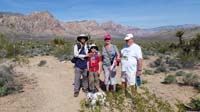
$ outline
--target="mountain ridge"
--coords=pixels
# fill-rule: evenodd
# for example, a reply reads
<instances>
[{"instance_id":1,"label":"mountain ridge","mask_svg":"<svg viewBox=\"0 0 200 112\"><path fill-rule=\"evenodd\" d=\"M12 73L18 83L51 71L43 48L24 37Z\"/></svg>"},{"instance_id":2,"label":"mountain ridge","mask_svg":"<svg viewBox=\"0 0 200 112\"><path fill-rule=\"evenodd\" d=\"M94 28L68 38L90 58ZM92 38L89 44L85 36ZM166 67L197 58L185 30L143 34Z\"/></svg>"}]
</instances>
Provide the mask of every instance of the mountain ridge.
<instances>
[{"instance_id":1,"label":"mountain ridge","mask_svg":"<svg viewBox=\"0 0 200 112\"><path fill-rule=\"evenodd\" d=\"M196 26L198 30L199 25L194 24L176 25L162 26L154 28L146 29L131 26L127 26L120 24L116 23L112 21L111 20L100 23L94 20L89 20L75 21L65 22L57 20L50 12L46 11L36 11L29 14L24 15L24 14L8 12L0 12L0 32L5 34L8 35L14 33L21 36L22 35L27 35L23 38L36 37L34 38L40 37L51 38L59 36L59 37L72 38L77 36L78 34L83 33L88 33L95 38L99 38L108 33L112 35L115 38L121 38L127 33L133 33L138 37L146 37L163 33L169 32L180 29L189 29L196 28Z\"/></svg>"}]
</instances>

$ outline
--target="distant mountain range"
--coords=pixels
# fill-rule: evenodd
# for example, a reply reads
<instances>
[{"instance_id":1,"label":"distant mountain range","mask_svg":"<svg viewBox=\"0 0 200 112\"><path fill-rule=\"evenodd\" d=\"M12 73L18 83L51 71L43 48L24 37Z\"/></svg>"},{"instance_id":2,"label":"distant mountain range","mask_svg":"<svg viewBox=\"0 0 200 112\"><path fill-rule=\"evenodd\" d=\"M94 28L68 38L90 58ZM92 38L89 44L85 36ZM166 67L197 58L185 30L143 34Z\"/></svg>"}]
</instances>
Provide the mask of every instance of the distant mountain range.
<instances>
[{"instance_id":1,"label":"distant mountain range","mask_svg":"<svg viewBox=\"0 0 200 112\"><path fill-rule=\"evenodd\" d=\"M195 33L200 32L200 26L198 25L193 24L189 24L174 26L163 26L155 28L147 29L143 29L135 27L129 26L124 26L120 24L118 24L112 21L108 21L103 23L97 23L95 20L89 21L88 20L82 21L62 22L58 20L51 14L47 11L42 11L40 12L34 12L30 14L26 15L25 15L18 13L4 12L0 12L0 32L12 38L16 36L20 38L26 39L31 38L40 38L47 39L56 37L73 38L77 36L78 34L83 33L90 33L93 38L100 38L104 35L108 33L112 35L115 38L123 38L126 33L133 33L138 37L142 39L152 40L153 39L157 39L170 40L169 38L175 37L174 36L174 34L176 30L182 29L187 32L186 34L187 38L194 37Z\"/></svg>"}]
</instances>

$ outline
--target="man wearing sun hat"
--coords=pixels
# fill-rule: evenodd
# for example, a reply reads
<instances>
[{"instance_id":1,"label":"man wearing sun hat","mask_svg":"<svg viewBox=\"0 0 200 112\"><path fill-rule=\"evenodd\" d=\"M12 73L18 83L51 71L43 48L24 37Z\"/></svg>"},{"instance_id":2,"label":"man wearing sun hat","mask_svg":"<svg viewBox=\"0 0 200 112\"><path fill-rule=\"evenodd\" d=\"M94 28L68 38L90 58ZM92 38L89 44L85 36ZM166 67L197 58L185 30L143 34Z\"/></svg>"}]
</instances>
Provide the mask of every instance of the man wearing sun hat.
<instances>
[{"instance_id":1,"label":"man wearing sun hat","mask_svg":"<svg viewBox=\"0 0 200 112\"><path fill-rule=\"evenodd\" d=\"M131 89L132 95L135 95L137 90L136 79L136 77L141 75L142 73L142 54L141 47L134 42L135 38L133 34L127 34L124 39L126 42L126 44L121 51L121 56L122 72L121 76L122 84L122 88L125 94L127 83L131 86Z\"/></svg>"},{"instance_id":2,"label":"man wearing sun hat","mask_svg":"<svg viewBox=\"0 0 200 112\"><path fill-rule=\"evenodd\" d=\"M83 91L86 92L87 92L88 88L88 84L87 69L87 59L85 58L89 57L88 52L88 47L87 43L88 39L88 35L84 34L80 34L77 38L78 43L74 46L74 57L76 57L75 65L74 69L75 68L74 86L74 97L77 97L79 95L80 83L81 75L83 80L83 84L82 82L83 85Z\"/></svg>"}]
</instances>

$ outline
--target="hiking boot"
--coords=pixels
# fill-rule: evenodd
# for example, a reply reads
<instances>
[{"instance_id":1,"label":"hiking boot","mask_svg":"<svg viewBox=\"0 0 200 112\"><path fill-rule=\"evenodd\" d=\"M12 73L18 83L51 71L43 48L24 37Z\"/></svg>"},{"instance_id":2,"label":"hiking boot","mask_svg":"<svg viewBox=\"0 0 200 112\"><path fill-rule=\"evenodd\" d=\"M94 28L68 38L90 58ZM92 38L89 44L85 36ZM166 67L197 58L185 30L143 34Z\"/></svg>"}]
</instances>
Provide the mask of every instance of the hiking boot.
<instances>
[{"instance_id":1,"label":"hiking boot","mask_svg":"<svg viewBox=\"0 0 200 112\"><path fill-rule=\"evenodd\" d=\"M79 93L80 92L75 92L74 95L74 97L78 97Z\"/></svg>"}]
</instances>

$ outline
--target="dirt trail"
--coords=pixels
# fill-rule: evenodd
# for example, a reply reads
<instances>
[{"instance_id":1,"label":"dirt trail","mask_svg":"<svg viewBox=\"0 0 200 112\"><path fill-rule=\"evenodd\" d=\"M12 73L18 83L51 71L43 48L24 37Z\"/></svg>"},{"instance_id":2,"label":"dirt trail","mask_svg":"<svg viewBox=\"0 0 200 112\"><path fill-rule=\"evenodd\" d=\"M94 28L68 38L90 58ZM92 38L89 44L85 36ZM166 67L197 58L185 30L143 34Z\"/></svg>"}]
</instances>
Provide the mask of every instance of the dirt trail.
<instances>
[{"instance_id":1,"label":"dirt trail","mask_svg":"<svg viewBox=\"0 0 200 112\"><path fill-rule=\"evenodd\" d=\"M9 95L5 97L1 97L0 100L0 112L68 112L76 112L78 111L80 107L79 102L80 104L80 100L84 98L85 94L81 92L78 98L74 98L73 95L73 84L72 86L73 80L73 66L70 62L64 63L59 62L56 58L52 57L36 57L30 59L30 64L26 66L21 67L17 67L15 68L18 73L20 72L24 74L23 78L21 78L21 81L25 82L24 90L25 91L19 94ZM42 60L46 60L47 64L46 65L42 67L38 67L38 65L37 64Z\"/></svg>"},{"instance_id":2,"label":"dirt trail","mask_svg":"<svg viewBox=\"0 0 200 112\"><path fill-rule=\"evenodd\" d=\"M30 61L28 65L19 66L15 67L15 70L19 76L19 81L24 84L23 92L6 96L4 97L0 97L0 112L77 112L80 108L80 102L84 97L85 99L85 95L82 91L77 99L73 97L73 85L72 85L74 77L74 73L73 64L70 62L62 63L58 61L55 57L49 56L45 56L41 57L36 57L29 59ZM176 99L177 99L183 102L189 102L190 98L199 95L192 87L181 87L175 84L171 85L165 85L160 83L165 78L166 74L161 73L154 75L143 75L142 78L143 80L147 80L147 84L143 85L146 87L152 92L166 100L174 106L176 103ZM144 60L144 68L148 69L149 68L148 64L157 58L153 57L149 60ZM47 64L41 67L38 66L38 63L42 60L46 60ZM120 84L120 66L118 72L118 76L117 80ZM103 79L103 74L101 74L101 79ZM198 69L195 73L199 73Z\"/></svg>"}]
</instances>

